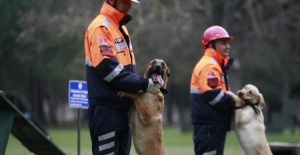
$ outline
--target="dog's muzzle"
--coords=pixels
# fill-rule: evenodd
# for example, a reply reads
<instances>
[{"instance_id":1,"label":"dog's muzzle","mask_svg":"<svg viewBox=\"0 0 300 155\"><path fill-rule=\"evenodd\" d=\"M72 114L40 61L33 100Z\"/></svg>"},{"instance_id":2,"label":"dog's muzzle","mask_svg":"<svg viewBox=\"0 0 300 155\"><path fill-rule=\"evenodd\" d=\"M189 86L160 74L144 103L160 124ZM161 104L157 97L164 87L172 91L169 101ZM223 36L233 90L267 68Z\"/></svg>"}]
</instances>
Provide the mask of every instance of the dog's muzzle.
<instances>
[{"instance_id":1,"label":"dog's muzzle","mask_svg":"<svg viewBox=\"0 0 300 155\"><path fill-rule=\"evenodd\" d=\"M153 67L152 66L151 74L150 72L151 76L151 77L153 81L153 82L161 84L159 85L162 86L164 85L163 76L164 73L162 67L158 65L157 65Z\"/></svg>"},{"instance_id":2,"label":"dog's muzzle","mask_svg":"<svg viewBox=\"0 0 300 155\"><path fill-rule=\"evenodd\" d=\"M162 86L164 85L164 82L161 75L154 73L154 75L153 73L151 77L154 83L159 83L161 87Z\"/></svg>"}]
</instances>

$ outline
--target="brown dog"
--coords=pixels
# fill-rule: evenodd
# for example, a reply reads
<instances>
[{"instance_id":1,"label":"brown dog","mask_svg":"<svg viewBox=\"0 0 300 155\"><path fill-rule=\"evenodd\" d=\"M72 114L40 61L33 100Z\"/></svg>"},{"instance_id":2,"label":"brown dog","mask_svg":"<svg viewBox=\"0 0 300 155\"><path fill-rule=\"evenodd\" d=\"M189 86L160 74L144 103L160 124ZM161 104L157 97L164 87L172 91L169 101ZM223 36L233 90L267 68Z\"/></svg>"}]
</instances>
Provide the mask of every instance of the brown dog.
<instances>
[{"instance_id":1,"label":"brown dog","mask_svg":"<svg viewBox=\"0 0 300 155\"><path fill-rule=\"evenodd\" d=\"M234 130L243 149L246 155L272 155L272 153L267 140L265 132L264 117L262 111L265 105L264 99L262 94L261 94L256 86L249 84L238 91L238 97L232 93L228 93L235 99L236 102L240 102L244 101L245 106L240 106L239 109L235 110L235 116L233 121L234 123Z\"/></svg>"},{"instance_id":2,"label":"brown dog","mask_svg":"<svg viewBox=\"0 0 300 155\"><path fill-rule=\"evenodd\" d=\"M159 59L153 59L146 68L144 76L146 78L152 78L154 82L160 80L156 78L162 78L165 83L161 86L158 82L157 85L160 90L157 94L145 92L138 95L126 92L119 92L118 95L129 98L133 100L135 106L132 106L131 121L131 127L133 136L133 140L136 152L140 155L163 155L165 154L164 150L162 137L163 133L163 129L162 122L163 117L162 114L164 106L164 98L163 93L167 93L166 87L170 71L166 64L163 60Z\"/></svg>"}]
</instances>

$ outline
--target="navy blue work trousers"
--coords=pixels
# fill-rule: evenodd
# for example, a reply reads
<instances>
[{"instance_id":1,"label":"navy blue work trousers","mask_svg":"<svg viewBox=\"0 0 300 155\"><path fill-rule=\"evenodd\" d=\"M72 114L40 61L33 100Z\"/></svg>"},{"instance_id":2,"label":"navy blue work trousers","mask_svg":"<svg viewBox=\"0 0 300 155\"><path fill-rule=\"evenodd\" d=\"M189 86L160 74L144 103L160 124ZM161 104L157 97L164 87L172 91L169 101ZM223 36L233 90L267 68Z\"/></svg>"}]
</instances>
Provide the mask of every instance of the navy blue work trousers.
<instances>
[{"instance_id":1,"label":"navy blue work trousers","mask_svg":"<svg viewBox=\"0 0 300 155\"><path fill-rule=\"evenodd\" d=\"M129 155L131 146L131 136L128 116L128 112L115 109L110 107L99 105L90 105L88 111L89 123L89 127L92 144L92 151L93 155Z\"/></svg>"},{"instance_id":2,"label":"navy blue work trousers","mask_svg":"<svg viewBox=\"0 0 300 155\"><path fill-rule=\"evenodd\" d=\"M227 131L223 129L220 129L220 127L217 127L210 124L193 124L193 135L194 147L195 155L223 155L224 151L226 136Z\"/></svg>"}]
</instances>

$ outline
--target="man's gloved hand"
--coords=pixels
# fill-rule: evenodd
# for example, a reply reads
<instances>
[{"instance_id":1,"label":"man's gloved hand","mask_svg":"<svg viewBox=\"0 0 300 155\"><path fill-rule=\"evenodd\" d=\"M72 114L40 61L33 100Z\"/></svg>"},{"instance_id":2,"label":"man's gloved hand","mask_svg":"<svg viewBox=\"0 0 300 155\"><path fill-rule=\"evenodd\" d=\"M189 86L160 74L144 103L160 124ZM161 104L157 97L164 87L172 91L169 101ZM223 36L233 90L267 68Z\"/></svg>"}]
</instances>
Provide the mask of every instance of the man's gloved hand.
<instances>
[{"instance_id":1,"label":"man's gloved hand","mask_svg":"<svg viewBox=\"0 0 300 155\"><path fill-rule=\"evenodd\" d=\"M146 91L149 92L157 94L160 90L160 86L161 87L159 83L158 82L154 82L151 78L149 78L148 87Z\"/></svg>"}]
</instances>

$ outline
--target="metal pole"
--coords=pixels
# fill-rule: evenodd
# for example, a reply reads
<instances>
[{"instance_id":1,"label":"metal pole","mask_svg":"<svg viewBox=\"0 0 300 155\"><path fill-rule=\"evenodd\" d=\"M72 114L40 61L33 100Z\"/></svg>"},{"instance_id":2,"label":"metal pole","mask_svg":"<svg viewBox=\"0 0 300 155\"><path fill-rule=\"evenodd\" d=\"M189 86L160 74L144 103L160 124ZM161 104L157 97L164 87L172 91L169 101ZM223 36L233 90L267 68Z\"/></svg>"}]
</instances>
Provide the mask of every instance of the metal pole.
<instances>
[{"instance_id":1,"label":"metal pole","mask_svg":"<svg viewBox=\"0 0 300 155\"><path fill-rule=\"evenodd\" d=\"M78 108L77 113L77 155L80 155L80 137L81 123L80 112L80 108Z\"/></svg>"}]
</instances>

